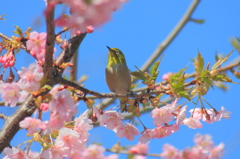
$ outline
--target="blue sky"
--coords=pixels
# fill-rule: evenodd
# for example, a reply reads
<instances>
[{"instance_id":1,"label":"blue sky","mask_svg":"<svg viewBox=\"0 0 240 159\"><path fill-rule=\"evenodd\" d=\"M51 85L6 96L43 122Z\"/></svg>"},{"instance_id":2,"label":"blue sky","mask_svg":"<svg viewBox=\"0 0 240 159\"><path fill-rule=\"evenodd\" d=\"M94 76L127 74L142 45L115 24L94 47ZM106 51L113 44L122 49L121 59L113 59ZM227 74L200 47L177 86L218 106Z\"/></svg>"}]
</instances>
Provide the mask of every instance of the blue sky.
<instances>
[{"instance_id":1,"label":"blue sky","mask_svg":"<svg viewBox=\"0 0 240 159\"><path fill-rule=\"evenodd\" d=\"M192 0L179 1L175 0L163 1L158 0L148 1L142 1L132 0L127 3L120 9L114 13L112 19L101 27L95 29L94 33L88 34L80 48L78 76L86 75L90 78L84 83L86 88L104 93L110 92L105 82L105 68L107 61L107 46L120 48L125 54L128 66L130 70L136 70L134 65L141 67L155 49L166 37L175 26L190 4ZM196 58L198 49L202 54L206 63L214 64L214 57L216 53L228 54L233 48L230 42L230 37L240 37L240 23L239 19L240 1L236 0L231 0L227 1L221 0L206 1L200 2L192 17L198 19L205 19L205 24L188 23L164 52L164 57L159 67L160 71L158 80L160 81L163 74L169 72L177 72L182 68L187 67L187 73L193 72L194 68L190 59ZM211 124L203 123L203 128L192 130L183 125L178 132L168 137L161 139L155 139L150 141L150 153L160 153L163 144L168 143L174 145L177 149L182 149L188 146L193 146L193 138L196 133L209 134L213 136L213 140L216 145L224 141L225 147L225 159L231 158L234 159L240 158L240 130L239 117L240 105L238 101L240 86L235 84L228 84L229 90L225 92L217 88L209 91L205 98L208 102L218 110L223 106L228 110L232 112L231 119L227 119ZM0 14L6 14L5 21L0 21L0 32L9 36L13 35L14 25L17 25L24 30L32 26L34 31L45 32L44 20L42 15L45 5L43 1L39 0L29 0L19 1L9 0L0 4ZM133 141L130 142L125 139L119 139L112 131L99 127L90 131L91 136L89 142L102 142L108 149L118 141L124 146L136 144L138 137ZM27 66L34 61L28 54L21 52L17 57L16 68L20 70L22 66ZM12 142L13 147L28 139L24 135L25 131L21 130L15 137ZM152 128L152 120L149 113L142 115L141 119L147 127ZM7 108L1 107L0 112L4 112L7 115L14 113L17 108ZM235 50L226 65L240 54ZM79 113L82 113L86 108L85 103L80 103L79 108ZM240 81L228 73L233 81L240 83ZM39 146L35 145L33 149L39 152ZM191 109L194 105L188 103L188 108ZM143 129L139 124L138 128L142 131ZM60 6L57 13L61 13ZM126 158L123 154L120 158ZM183 100L178 103L180 104L186 100ZM61 50L57 49L58 53Z\"/></svg>"}]
</instances>

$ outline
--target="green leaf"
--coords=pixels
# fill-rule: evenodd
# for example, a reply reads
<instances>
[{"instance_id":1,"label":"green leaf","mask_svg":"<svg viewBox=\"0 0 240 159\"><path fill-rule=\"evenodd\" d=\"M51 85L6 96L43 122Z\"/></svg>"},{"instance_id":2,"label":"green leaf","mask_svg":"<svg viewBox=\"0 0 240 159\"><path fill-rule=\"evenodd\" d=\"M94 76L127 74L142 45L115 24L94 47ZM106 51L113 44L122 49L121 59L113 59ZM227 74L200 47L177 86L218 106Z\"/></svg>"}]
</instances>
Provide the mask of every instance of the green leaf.
<instances>
[{"instance_id":1,"label":"green leaf","mask_svg":"<svg viewBox=\"0 0 240 159\"><path fill-rule=\"evenodd\" d=\"M229 77L230 76L227 76L223 74L219 74L217 75L213 77L212 77L214 81L227 82L238 84L238 83L232 81Z\"/></svg>"},{"instance_id":2,"label":"green leaf","mask_svg":"<svg viewBox=\"0 0 240 159\"><path fill-rule=\"evenodd\" d=\"M199 73L203 70L204 64L204 60L200 52L198 50L198 54L194 64L195 66L196 71Z\"/></svg>"},{"instance_id":3,"label":"green leaf","mask_svg":"<svg viewBox=\"0 0 240 159\"><path fill-rule=\"evenodd\" d=\"M191 99L186 91L180 91L182 92L178 92L178 93L180 96L185 98L189 100L190 102L191 100Z\"/></svg>"},{"instance_id":4,"label":"green leaf","mask_svg":"<svg viewBox=\"0 0 240 159\"><path fill-rule=\"evenodd\" d=\"M130 74L138 79L140 79L144 81L148 80L147 79L144 75L145 74L141 71L142 72L138 71L133 71L135 72L131 72Z\"/></svg>"},{"instance_id":5,"label":"green leaf","mask_svg":"<svg viewBox=\"0 0 240 159\"><path fill-rule=\"evenodd\" d=\"M195 19L191 18L190 20L194 22L200 24L202 24L206 21L203 19Z\"/></svg>"},{"instance_id":6,"label":"green leaf","mask_svg":"<svg viewBox=\"0 0 240 159\"><path fill-rule=\"evenodd\" d=\"M240 52L240 48L239 39L235 38L231 38L231 42L232 46L238 50L238 52Z\"/></svg>"},{"instance_id":7,"label":"green leaf","mask_svg":"<svg viewBox=\"0 0 240 159\"><path fill-rule=\"evenodd\" d=\"M220 59L212 66L211 70L215 70L216 69L223 63L227 61L229 56L233 53L234 50L233 50L224 58Z\"/></svg>"},{"instance_id":8,"label":"green leaf","mask_svg":"<svg viewBox=\"0 0 240 159\"><path fill-rule=\"evenodd\" d=\"M15 27L16 30L13 32L21 37L23 37L22 29L20 27L16 26Z\"/></svg>"},{"instance_id":9,"label":"green leaf","mask_svg":"<svg viewBox=\"0 0 240 159\"><path fill-rule=\"evenodd\" d=\"M151 80L156 80L157 77L159 73L158 68L161 61L163 57L162 55L160 59L160 60L154 63L150 70L150 73L152 76Z\"/></svg>"}]
</instances>

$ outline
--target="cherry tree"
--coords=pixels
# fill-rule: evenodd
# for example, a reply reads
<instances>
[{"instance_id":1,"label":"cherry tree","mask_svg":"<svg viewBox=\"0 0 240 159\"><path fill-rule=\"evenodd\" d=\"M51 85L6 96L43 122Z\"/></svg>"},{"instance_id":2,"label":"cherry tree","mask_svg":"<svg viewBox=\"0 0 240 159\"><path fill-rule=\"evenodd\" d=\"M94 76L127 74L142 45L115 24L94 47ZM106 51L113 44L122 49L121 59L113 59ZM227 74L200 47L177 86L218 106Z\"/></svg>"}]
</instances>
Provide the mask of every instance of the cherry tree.
<instances>
[{"instance_id":1,"label":"cherry tree","mask_svg":"<svg viewBox=\"0 0 240 159\"><path fill-rule=\"evenodd\" d=\"M205 99L209 91L215 87L224 88L226 82L236 84L226 73L231 73L239 78L237 70L239 60L228 65L223 66L235 50L230 50L224 57L216 56L216 62L212 64L206 63L200 51L196 52L196 57L193 62L194 73L187 73L186 68L173 72L166 73L159 77L159 70L161 70L161 64L164 59L161 55L177 35L188 22L203 23L204 20L192 18L192 14L199 4L200 0L193 0L186 12L182 17L178 24L148 59L143 66L131 71L132 79L131 92L126 94L104 93L90 89L82 83L87 79L83 76L79 81L76 76L77 68L77 58L78 50L87 34L94 34L94 29L103 25L111 19L112 14L118 11L128 0L47 0L45 9L43 13L46 23L46 32L38 32L29 28L23 32L20 26L15 26L14 34L11 38L0 32L0 62L3 69L0 82L1 105L8 107L17 107L16 113L8 116L1 112L0 117L4 122L0 132L0 149L4 154L6 159L15 158L41 158L50 159L54 158L89 159L112 159L119 158L118 154L124 154L133 159L142 159L148 156L160 157L168 159L202 158L217 159L223 157L224 143L214 144L210 135L206 134L196 134L193 140L196 145L180 150L167 143L162 147L162 152L149 153L149 143L153 139L161 139L178 132L184 125L190 129L198 129L203 127L203 123L213 123L230 118L231 113L227 107L216 108L210 104L211 102ZM115 133L117 138L125 138L130 141L138 138L138 142L133 146L127 148L118 143L109 148L97 143L87 143L92 136L89 131L97 127L104 127ZM18 70L14 67L18 61L16 56L20 51L30 55L36 61ZM28 140L16 146L9 144L13 138L21 129L26 129ZM126 109L121 113L119 103L113 102L118 98L125 98L127 102ZM147 112L152 121L153 127L148 127L141 118L142 114ZM232 38L231 42L236 51L240 51L240 42L238 38ZM54 16L58 5L66 7L59 16ZM41 147L38 152L30 150L32 143L38 143ZM79 106L86 105L85 111L76 116ZM4 21L6 16L1 14L0 20ZM106 151L113 153L107 156ZM193 105L193 107L188 106L188 102ZM140 80L141 86L137 85ZM136 124L141 125L139 129ZM71 74L66 74L67 70Z\"/></svg>"}]
</instances>

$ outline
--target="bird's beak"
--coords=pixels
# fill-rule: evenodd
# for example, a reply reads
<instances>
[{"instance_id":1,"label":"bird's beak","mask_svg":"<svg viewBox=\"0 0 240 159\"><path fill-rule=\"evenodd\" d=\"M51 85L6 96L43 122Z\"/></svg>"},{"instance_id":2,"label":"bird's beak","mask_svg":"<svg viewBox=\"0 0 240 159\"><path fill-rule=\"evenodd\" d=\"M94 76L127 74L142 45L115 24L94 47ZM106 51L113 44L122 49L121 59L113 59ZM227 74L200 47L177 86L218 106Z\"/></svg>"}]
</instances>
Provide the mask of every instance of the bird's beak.
<instances>
[{"instance_id":1,"label":"bird's beak","mask_svg":"<svg viewBox=\"0 0 240 159\"><path fill-rule=\"evenodd\" d=\"M114 50L113 50L108 46L106 46L108 49L111 56L113 56L115 55L114 52L115 54Z\"/></svg>"}]
</instances>

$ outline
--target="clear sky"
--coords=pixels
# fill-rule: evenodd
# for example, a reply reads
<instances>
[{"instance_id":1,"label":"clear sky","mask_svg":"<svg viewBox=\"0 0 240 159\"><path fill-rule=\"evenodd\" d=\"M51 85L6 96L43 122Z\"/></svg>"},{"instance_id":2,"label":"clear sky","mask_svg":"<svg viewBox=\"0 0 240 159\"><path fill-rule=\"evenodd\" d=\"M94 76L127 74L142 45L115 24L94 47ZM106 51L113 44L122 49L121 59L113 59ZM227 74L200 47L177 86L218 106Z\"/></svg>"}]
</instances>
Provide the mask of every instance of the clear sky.
<instances>
[{"instance_id":1,"label":"clear sky","mask_svg":"<svg viewBox=\"0 0 240 159\"><path fill-rule=\"evenodd\" d=\"M147 1L131 0L120 9L114 12L112 19L107 23L101 27L95 29L94 33L88 34L80 48L78 76L84 75L88 75L88 80L84 83L86 88L104 93L110 92L105 82L105 68L107 61L107 46L120 48L125 54L129 69L133 71L137 69L133 65L141 67L155 49L166 37L175 26L192 1L188 0L181 1L175 0L164 1L158 0ZM202 54L206 63L214 64L214 57L216 53L228 54L233 48L230 42L230 37L240 37L240 22L239 17L240 1L236 0L213 0L211 1L205 0L200 2L192 17L198 19L205 19L205 24L198 24L189 22L164 52L164 57L160 65L160 72L158 82L163 74L169 72L177 72L182 68L187 67L187 73L191 73L195 70L190 59L196 58L198 49ZM227 84L229 91L223 91L217 88L209 91L205 98L213 106L218 110L223 106L228 110L232 112L231 118L210 124L203 123L203 129L190 129L182 125L180 130L168 137L161 139L155 139L150 141L150 153L162 153L162 144L167 143L174 145L177 149L183 149L189 146L193 146L193 138L196 133L209 134L213 136L213 140L216 145L224 141L225 147L225 159L236 159L240 158L240 128L239 119L240 105L238 101L240 86L235 84ZM42 0L24 0L20 1L12 0L4 0L0 6L0 15L5 14L6 21L0 21L0 32L5 34L11 37L16 24L24 30L32 26L34 31L45 32L45 23L42 15L45 4ZM108 149L118 141L124 146L136 144L138 137L133 141L130 142L125 139L121 139L117 138L115 133L102 127L90 131L91 136L89 142L102 142ZM16 67L19 71L23 65L26 67L34 61L28 54L21 52L17 57ZM26 130L21 130L15 137L11 143L13 147L28 139L24 135ZM149 128L153 127L149 113L140 116L143 122ZM4 112L7 115L14 113L17 108L7 108L1 107L0 112ZM85 103L80 103L78 114L83 112L86 108ZM239 56L239 52L235 51L225 65L235 58ZM228 73L233 81L240 83L240 81ZM39 151L39 145L34 145L33 150ZM193 108L193 104L188 103L188 109ZM138 129L142 132L143 128L139 124ZM61 7L60 6L57 13L61 13ZM178 103L180 104L186 100L182 100ZM4 123L1 119L0 126ZM123 154L120 158L126 158ZM58 47L57 52L61 51Z\"/></svg>"}]
</instances>

